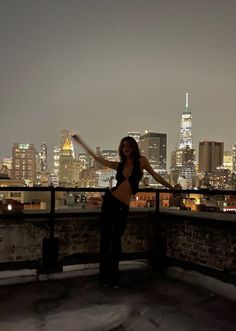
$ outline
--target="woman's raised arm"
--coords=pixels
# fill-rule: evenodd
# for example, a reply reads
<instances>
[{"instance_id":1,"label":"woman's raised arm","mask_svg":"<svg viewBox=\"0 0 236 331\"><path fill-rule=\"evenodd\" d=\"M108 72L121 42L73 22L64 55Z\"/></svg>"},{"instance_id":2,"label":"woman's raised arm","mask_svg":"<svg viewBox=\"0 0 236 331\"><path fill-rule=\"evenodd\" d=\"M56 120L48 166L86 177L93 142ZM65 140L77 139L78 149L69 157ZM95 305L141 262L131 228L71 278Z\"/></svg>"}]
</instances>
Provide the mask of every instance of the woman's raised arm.
<instances>
[{"instance_id":1,"label":"woman's raised arm","mask_svg":"<svg viewBox=\"0 0 236 331\"><path fill-rule=\"evenodd\" d=\"M87 153L93 157L96 161L100 163L106 167L112 168L113 169L117 169L118 165L118 162L113 161L109 161L103 158L104 157L97 156L94 152L81 138L78 134L73 134L71 135L75 142L76 142L82 146Z\"/></svg>"},{"instance_id":2,"label":"woman's raised arm","mask_svg":"<svg viewBox=\"0 0 236 331\"><path fill-rule=\"evenodd\" d=\"M141 158L141 162L142 168L146 170L155 180L164 186L170 189L174 189L174 187L164 179L164 178L154 171L146 157L142 156Z\"/></svg>"}]
</instances>

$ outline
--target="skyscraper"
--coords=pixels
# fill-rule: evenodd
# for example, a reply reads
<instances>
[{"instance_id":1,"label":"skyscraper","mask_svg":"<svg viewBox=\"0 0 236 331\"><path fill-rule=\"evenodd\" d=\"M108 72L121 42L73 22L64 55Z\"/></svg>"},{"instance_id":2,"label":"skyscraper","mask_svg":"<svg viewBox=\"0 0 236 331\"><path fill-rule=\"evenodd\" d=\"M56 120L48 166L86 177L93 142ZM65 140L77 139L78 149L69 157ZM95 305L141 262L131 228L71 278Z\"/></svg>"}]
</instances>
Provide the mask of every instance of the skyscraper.
<instances>
[{"instance_id":1,"label":"skyscraper","mask_svg":"<svg viewBox=\"0 0 236 331\"><path fill-rule=\"evenodd\" d=\"M70 141L68 137L67 139L62 147L59 162L59 185L62 186L72 186L74 182L74 181L75 161L73 155L71 140Z\"/></svg>"},{"instance_id":2,"label":"skyscraper","mask_svg":"<svg viewBox=\"0 0 236 331\"><path fill-rule=\"evenodd\" d=\"M170 170L171 176L171 182L174 186L178 182L186 189L191 188L195 186L195 150L193 149L192 132L192 117L191 113L189 109L189 97L188 92L185 95L185 109L183 113L181 118L180 139L178 147L175 151L172 152L171 157L171 166Z\"/></svg>"},{"instance_id":3,"label":"skyscraper","mask_svg":"<svg viewBox=\"0 0 236 331\"><path fill-rule=\"evenodd\" d=\"M54 146L53 151L53 168L51 174L51 179L52 185L56 187L57 186L59 185L59 160L60 158L61 150L60 146Z\"/></svg>"},{"instance_id":4,"label":"skyscraper","mask_svg":"<svg viewBox=\"0 0 236 331\"><path fill-rule=\"evenodd\" d=\"M189 97L188 92L186 92L185 99L185 110L182 114L181 123L180 136L179 149L183 149L187 147L188 146L190 150L191 149L193 148L192 135L192 117L191 113L189 109Z\"/></svg>"},{"instance_id":5,"label":"skyscraper","mask_svg":"<svg viewBox=\"0 0 236 331\"><path fill-rule=\"evenodd\" d=\"M231 172L233 169L233 160L232 151L224 151L223 164L223 165L225 169L229 169Z\"/></svg>"},{"instance_id":6,"label":"skyscraper","mask_svg":"<svg viewBox=\"0 0 236 331\"><path fill-rule=\"evenodd\" d=\"M162 133L156 133L148 131L144 134L140 136L139 145L142 156L143 155L148 159L151 165L158 173L165 174L166 172L166 164L167 142L167 135Z\"/></svg>"},{"instance_id":7,"label":"skyscraper","mask_svg":"<svg viewBox=\"0 0 236 331\"><path fill-rule=\"evenodd\" d=\"M41 145L40 158L41 168L41 172L44 173L47 171L47 145L44 141Z\"/></svg>"},{"instance_id":8,"label":"skyscraper","mask_svg":"<svg viewBox=\"0 0 236 331\"><path fill-rule=\"evenodd\" d=\"M75 157L74 145L73 145L70 134L70 131L66 129L62 129L60 133L60 148L62 149L64 145L69 143L70 145L70 149L71 147L73 157Z\"/></svg>"},{"instance_id":9,"label":"skyscraper","mask_svg":"<svg viewBox=\"0 0 236 331\"><path fill-rule=\"evenodd\" d=\"M199 143L199 172L203 173L204 174L208 174L213 173L216 169L218 167L222 167L223 165L224 146L224 142L207 141L203 141Z\"/></svg>"},{"instance_id":10,"label":"skyscraper","mask_svg":"<svg viewBox=\"0 0 236 331\"><path fill-rule=\"evenodd\" d=\"M18 180L23 179L26 183L31 184L35 184L36 178L36 153L35 149L34 144L22 144L14 143L12 150L12 178Z\"/></svg>"},{"instance_id":11,"label":"skyscraper","mask_svg":"<svg viewBox=\"0 0 236 331\"><path fill-rule=\"evenodd\" d=\"M84 170L89 168L90 166L90 156L88 154L84 153L79 153L78 158L77 156L79 163L80 161L80 166L81 170Z\"/></svg>"},{"instance_id":12,"label":"skyscraper","mask_svg":"<svg viewBox=\"0 0 236 331\"><path fill-rule=\"evenodd\" d=\"M236 142L234 145L233 143L232 150L232 164L233 172L235 172L236 174Z\"/></svg>"},{"instance_id":13,"label":"skyscraper","mask_svg":"<svg viewBox=\"0 0 236 331\"><path fill-rule=\"evenodd\" d=\"M232 146L232 183L233 189L236 189L236 144L235 142Z\"/></svg>"},{"instance_id":14,"label":"skyscraper","mask_svg":"<svg viewBox=\"0 0 236 331\"><path fill-rule=\"evenodd\" d=\"M69 130L65 129L62 129L60 132L60 147L62 148L65 143L69 137Z\"/></svg>"}]
</instances>

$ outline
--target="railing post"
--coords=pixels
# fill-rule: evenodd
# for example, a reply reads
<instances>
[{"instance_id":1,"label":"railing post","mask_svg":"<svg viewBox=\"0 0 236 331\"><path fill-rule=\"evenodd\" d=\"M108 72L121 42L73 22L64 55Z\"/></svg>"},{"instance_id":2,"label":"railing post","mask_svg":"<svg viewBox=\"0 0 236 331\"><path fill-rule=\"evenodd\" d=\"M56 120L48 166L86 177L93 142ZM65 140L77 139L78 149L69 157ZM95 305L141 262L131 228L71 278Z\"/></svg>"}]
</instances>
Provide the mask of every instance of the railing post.
<instances>
[{"instance_id":1,"label":"railing post","mask_svg":"<svg viewBox=\"0 0 236 331\"><path fill-rule=\"evenodd\" d=\"M155 220L155 250L154 255L152 259L152 264L154 268L158 270L162 270L165 268L166 264L166 251L167 247L166 236L164 228L162 222L160 218L160 193L162 193L158 190L156 190L156 199Z\"/></svg>"},{"instance_id":2,"label":"railing post","mask_svg":"<svg viewBox=\"0 0 236 331\"><path fill-rule=\"evenodd\" d=\"M55 191L54 187L52 187L50 188L51 192L51 201L50 206L51 204L50 213L50 238L54 238L54 233L55 219L54 221L55 213Z\"/></svg>"},{"instance_id":3,"label":"railing post","mask_svg":"<svg viewBox=\"0 0 236 331\"><path fill-rule=\"evenodd\" d=\"M156 218L159 214L160 210L160 191L156 190L156 197L155 195L156 201L156 209L155 207Z\"/></svg>"},{"instance_id":4,"label":"railing post","mask_svg":"<svg viewBox=\"0 0 236 331\"><path fill-rule=\"evenodd\" d=\"M55 219L55 191L54 187L50 187L51 197L50 209L49 230L49 238L45 238L43 239L42 252L42 265L38 273L47 273L58 272L62 271L62 266L59 262L58 260L59 250L59 238L55 238L54 235Z\"/></svg>"}]
</instances>

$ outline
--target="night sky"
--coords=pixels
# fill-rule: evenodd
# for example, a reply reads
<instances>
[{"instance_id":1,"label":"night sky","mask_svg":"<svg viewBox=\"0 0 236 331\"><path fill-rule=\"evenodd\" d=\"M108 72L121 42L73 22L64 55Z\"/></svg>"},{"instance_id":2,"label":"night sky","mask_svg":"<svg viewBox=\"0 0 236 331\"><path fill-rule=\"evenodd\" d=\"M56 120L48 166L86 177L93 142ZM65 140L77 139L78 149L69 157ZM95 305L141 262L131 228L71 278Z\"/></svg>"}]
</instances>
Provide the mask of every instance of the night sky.
<instances>
[{"instance_id":1,"label":"night sky","mask_svg":"<svg viewBox=\"0 0 236 331\"><path fill-rule=\"evenodd\" d=\"M79 131L87 143L94 147L115 149L122 137L132 130L144 132L146 130L168 134L168 159L179 138L181 115L185 107L185 92L189 91L189 103L193 118L193 142L196 149L200 140L225 141L225 150L229 150L236 141L235 129L236 123L236 43L235 39L236 27L236 0L230 0L53 0L0 0L0 134L0 157L10 156L13 142L26 143L34 143L38 152L42 141L47 142L50 154L53 146L59 143L60 130L64 128Z\"/></svg>"}]
</instances>

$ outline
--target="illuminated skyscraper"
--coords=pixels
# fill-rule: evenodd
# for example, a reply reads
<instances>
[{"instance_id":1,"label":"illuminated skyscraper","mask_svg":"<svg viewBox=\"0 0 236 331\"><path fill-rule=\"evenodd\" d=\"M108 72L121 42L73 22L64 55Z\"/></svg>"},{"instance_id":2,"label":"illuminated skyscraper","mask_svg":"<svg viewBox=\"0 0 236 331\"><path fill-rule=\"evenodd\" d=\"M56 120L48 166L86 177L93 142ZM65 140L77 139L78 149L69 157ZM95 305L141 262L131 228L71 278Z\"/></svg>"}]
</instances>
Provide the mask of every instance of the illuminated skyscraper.
<instances>
[{"instance_id":1,"label":"illuminated skyscraper","mask_svg":"<svg viewBox=\"0 0 236 331\"><path fill-rule=\"evenodd\" d=\"M70 149L71 147L73 157L75 157L74 144L73 146L72 140L70 135L70 131L66 129L62 129L60 135L60 148L62 149L64 145L69 143L70 145Z\"/></svg>"},{"instance_id":2,"label":"illuminated skyscraper","mask_svg":"<svg viewBox=\"0 0 236 331\"><path fill-rule=\"evenodd\" d=\"M172 152L171 157L171 166L170 170L171 176L171 181L173 185L180 183L183 187L183 188L187 189L191 188L195 186L195 150L193 149L192 132L192 117L191 113L189 109L189 96L187 91L185 98L185 109L183 113L182 112L180 135L180 139L178 148Z\"/></svg>"},{"instance_id":3,"label":"illuminated skyscraper","mask_svg":"<svg viewBox=\"0 0 236 331\"><path fill-rule=\"evenodd\" d=\"M155 171L161 175L164 176L166 175L166 165L167 143L167 135L162 133L156 133L148 131L145 131L145 134L142 135L138 143L140 150L141 154L145 156L149 161L154 170ZM144 171L144 178L148 178L150 186L155 186L155 187L159 185L149 174Z\"/></svg>"},{"instance_id":4,"label":"illuminated skyscraper","mask_svg":"<svg viewBox=\"0 0 236 331\"><path fill-rule=\"evenodd\" d=\"M192 116L190 111L189 110L189 96L187 91L186 95L185 104L185 110L182 114L181 124L180 137L179 149L183 149L187 147L187 146L191 149L193 148L192 135Z\"/></svg>"},{"instance_id":5,"label":"illuminated skyscraper","mask_svg":"<svg viewBox=\"0 0 236 331\"><path fill-rule=\"evenodd\" d=\"M53 149L53 167L51 175L51 179L52 185L56 187L57 186L59 185L59 161L61 152L61 148L59 146L55 146Z\"/></svg>"},{"instance_id":6,"label":"illuminated skyscraper","mask_svg":"<svg viewBox=\"0 0 236 331\"><path fill-rule=\"evenodd\" d=\"M36 153L35 149L34 144L20 144L16 143L13 145L12 152L12 178L15 179L19 180L23 179L26 183L27 184L35 184L36 178Z\"/></svg>"},{"instance_id":7,"label":"illuminated skyscraper","mask_svg":"<svg viewBox=\"0 0 236 331\"><path fill-rule=\"evenodd\" d=\"M61 149L67 140L68 138L69 140L69 130L63 129L62 129L60 133L60 147Z\"/></svg>"},{"instance_id":8,"label":"illuminated skyscraper","mask_svg":"<svg viewBox=\"0 0 236 331\"><path fill-rule=\"evenodd\" d=\"M231 172L233 169L233 164L232 160L233 162L232 152L230 151L225 151L224 154L223 161L223 165L225 169L229 169Z\"/></svg>"},{"instance_id":9,"label":"illuminated skyscraper","mask_svg":"<svg viewBox=\"0 0 236 331\"><path fill-rule=\"evenodd\" d=\"M232 164L233 172L236 172L236 142L234 145L233 143L232 150Z\"/></svg>"},{"instance_id":10,"label":"illuminated skyscraper","mask_svg":"<svg viewBox=\"0 0 236 331\"><path fill-rule=\"evenodd\" d=\"M232 188L235 189L236 189L236 144L235 142L232 146Z\"/></svg>"},{"instance_id":11,"label":"illuminated skyscraper","mask_svg":"<svg viewBox=\"0 0 236 331\"><path fill-rule=\"evenodd\" d=\"M80 166L81 170L84 170L89 168L90 166L90 158L88 154L84 153L80 153L78 156L78 161L80 162Z\"/></svg>"},{"instance_id":12,"label":"illuminated skyscraper","mask_svg":"<svg viewBox=\"0 0 236 331\"><path fill-rule=\"evenodd\" d=\"M45 173L47 170L47 146L45 142L44 141L41 145L40 157L41 171L43 173Z\"/></svg>"},{"instance_id":13,"label":"illuminated skyscraper","mask_svg":"<svg viewBox=\"0 0 236 331\"><path fill-rule=\"evenodd\" d=\"M62 186L72 186L74 182L74 181L75 161L73 155L72 144L70 139L68 138L62 147L59 162L59 185Z\"/></svg>"},{"instance_id":14,"label":"illuminated skyscraper","mask_svg":"<svg viewBox=\"0 0 236 331\"><path fill-rule=\"evenodd\" d=\"M145 156L149 161L152 166L157 172L162 174L166 173L166 155L167 135L162 133L156 133L148 131L146 133L141 136L138 144L140 149L141 154Z\"/></svg>"}]
</instances>

